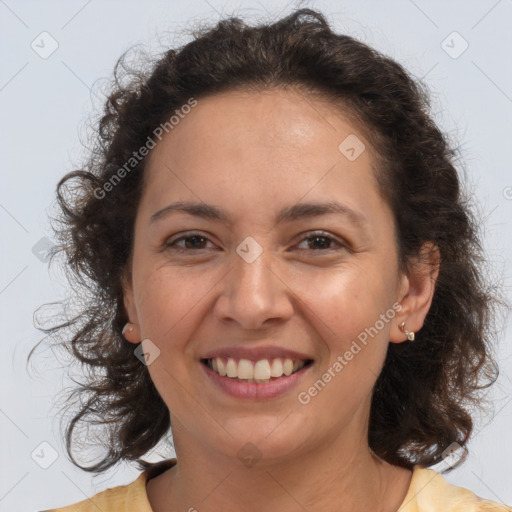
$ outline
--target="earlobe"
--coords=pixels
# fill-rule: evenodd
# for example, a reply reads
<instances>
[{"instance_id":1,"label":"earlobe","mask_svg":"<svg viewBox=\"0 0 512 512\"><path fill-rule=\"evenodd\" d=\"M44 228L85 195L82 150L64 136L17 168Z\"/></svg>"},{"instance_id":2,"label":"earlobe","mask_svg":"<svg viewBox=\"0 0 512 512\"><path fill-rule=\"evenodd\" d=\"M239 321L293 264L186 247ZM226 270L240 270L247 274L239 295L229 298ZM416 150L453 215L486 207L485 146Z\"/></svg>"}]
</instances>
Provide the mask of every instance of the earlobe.
<instances>
[{"instance_id":1,"label":"earlobe","mask_svg":"<svg viewBox=\"0 0 512 512\"><path fill-rule=\"evenodd\" d=\"M125 339L130 342L136 344L140 342L141 338L139 329L138 325L130 322L127 322L123 328L122 333Z\"/></svg>"},{"instance_id":2,"label":"earlobe","mask_svg":"<svg viewBox=\"0 0 512 512\"><path fill-rule=\"evenodd\" d=\"M399 301L402 308L395 318L395 322L390 333L390 342L400 343L408 340L412 341L422 327L431 305L439 272L440 262L440 254L438 248L432 242L427 242L422 247L419 258L411 263L411 271L406 275L402 276L403 281L400 288Z\"/></svg>"},{"instance_id":3,"label":"earlobe","mask_svg":"<svg viewBox=\"0 0 512 512\"><path fill-rule=\"evenodd\" d=\"M123 293L123 301L128 321L123 328L122 333L125 339L130 342L135 344L141 342L141 337L135 305L133 289L130 276L126 270L121 277L121 282Z\"/></svg>"}]
</instances>

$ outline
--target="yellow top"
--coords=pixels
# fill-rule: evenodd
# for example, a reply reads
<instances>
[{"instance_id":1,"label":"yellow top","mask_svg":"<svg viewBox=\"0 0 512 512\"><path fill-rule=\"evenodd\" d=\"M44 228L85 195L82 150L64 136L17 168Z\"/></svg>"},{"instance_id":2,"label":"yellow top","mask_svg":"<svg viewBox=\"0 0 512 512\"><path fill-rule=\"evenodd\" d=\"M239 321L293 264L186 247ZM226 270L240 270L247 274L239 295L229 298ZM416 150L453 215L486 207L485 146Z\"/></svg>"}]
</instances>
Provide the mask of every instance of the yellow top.
<instances>
[{"instance_id":1,"label":"yellow top","mask_svg":"<svg viewBox=\"0 0 512 512\"><path fill-rule=\"evenodd\" d=\"M406 496L397 512L512 512L512 507L480 498L467 489L449 484L439 472L416 465L413 469L412 479ZM162 472L176 463L176 459L170 459L158 470L151 472L145 471L131 484L108 489L97 494L91 498L72 505L61 508L48 510L44 512L153 512L149 503L146 491L146 481Z\"/></svg>"}]
</instances>

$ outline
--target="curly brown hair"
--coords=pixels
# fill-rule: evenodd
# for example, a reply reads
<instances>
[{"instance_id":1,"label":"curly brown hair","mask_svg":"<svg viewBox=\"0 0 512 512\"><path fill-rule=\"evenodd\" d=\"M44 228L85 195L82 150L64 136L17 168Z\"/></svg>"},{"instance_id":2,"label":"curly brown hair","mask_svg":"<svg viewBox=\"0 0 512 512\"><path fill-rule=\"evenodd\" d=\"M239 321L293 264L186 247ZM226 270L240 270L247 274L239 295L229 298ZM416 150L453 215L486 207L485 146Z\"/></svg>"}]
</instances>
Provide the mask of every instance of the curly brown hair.
<instances>
[{"instance_id":1,"label":"curly brown hair","mask_svg":"<svg viewBox=\"0 0 512 512\"><path fill-rule=\"evenodd\" d=\"M379 158L377 176L381 193L393 210L397 229L397 248L401 270L408 271L409 258L418 254L424 242L432 242L440 250L441 264L431 308L414 343L390 343L383 368L374 387L368 437L371 450L388 463L411 469L414 464L430 466L441 460L443 452L453 441L465 446L473 429L472 406L484 407L484 390L495 381L499 372L493 354L495 307L499 303L496 288L487 284L483 265L485 261L476 219L471 208L471 195L462 189L455 164L457 153L431 118L427 87L410 76L400 64L349 36L335 33L321 13L301 8L276 22L252 26L232 17L195 32L192 42L168 51L151 64L148 74L129 68L125 53L116 64L113 83L97 131L97 143L83 168L66 174L57 185L57 198L60 209L56 231L59 252L65 256L69 279L79 301L79 313L56 325L40 329L59 342L88 370L88 382L78 384L70 396L78 396L81 406L66 428L66 449L73 463L85 470L99 473L124 460L146 464L142 457L170 432L170 412L151 381L147 367L134 356L134 346L123 338L122 329L128 319L123 302L122 275L130 261L135 217L142 192L146 157L139 160L119 181L119 172L162 123L191 99L236 89L295 88L331 102L360 123ZM97 464L82 466L74 458L72 433L81 422L99 425L107 432L99 441L107 453Z\"/></svg>"}]
</instances>

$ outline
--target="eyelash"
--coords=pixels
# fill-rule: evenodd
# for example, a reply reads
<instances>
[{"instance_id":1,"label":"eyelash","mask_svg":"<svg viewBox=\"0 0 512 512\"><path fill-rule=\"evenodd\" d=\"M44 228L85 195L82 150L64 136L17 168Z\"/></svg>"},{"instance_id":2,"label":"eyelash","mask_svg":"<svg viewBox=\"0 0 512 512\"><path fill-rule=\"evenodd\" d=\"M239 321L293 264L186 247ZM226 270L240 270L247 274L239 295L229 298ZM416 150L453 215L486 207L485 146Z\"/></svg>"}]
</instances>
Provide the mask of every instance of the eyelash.
<instances>
[{"instance_id":1,"label":"eyelash","mask_svg":"<svg viewBox=\"0 0 512 512\"><path fill-rule=\"evenodd\" d=\"M164 249L171 249L174 251L183 253L192 251L197 252L207 250L203 248L197 249L189 249L176 246L177 242L189 240L195 238L200 238L209 241L207 237L204 236L200 233L192 232L186 236L182 236L170 242L166 242L164 245ZM322 231L314 231L312 232L308 232L305 237L301 239L301 243L307 240L312 240L316 238L322 238L339 245L341 250L348 250L348 245L333 237L327 233ZM317 249L311 249L312 251L319 252L329 252L340 249L330 248L324 249L321 248ZM303 251L308 249L299 249Z\"/></svg>"}]
</instances>

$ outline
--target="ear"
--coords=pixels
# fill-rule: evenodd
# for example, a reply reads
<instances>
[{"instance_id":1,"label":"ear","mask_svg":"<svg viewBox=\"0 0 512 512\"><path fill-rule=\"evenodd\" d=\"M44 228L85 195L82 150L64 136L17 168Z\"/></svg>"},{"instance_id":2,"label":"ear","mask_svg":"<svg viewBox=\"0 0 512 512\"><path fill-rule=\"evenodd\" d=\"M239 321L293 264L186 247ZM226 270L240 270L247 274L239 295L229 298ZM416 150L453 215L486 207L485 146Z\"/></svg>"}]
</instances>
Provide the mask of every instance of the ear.
<instances>
[{"instance_id":1,"label":"ear","mask_svg":"<svg viewBox=\"0 0 512 512\"><path fill-rule=\"evenodd\" d=\"M141 337L134 297L133 284L131 272L127 266L123 272L121 278L121 282L123 293L123 300L126 313L128 317L128 327L123 334L124 338L128 341L135 344L140 343Z\"/></svg>"},{"instance_id":2,"label":"ear","mask_svg":"<svg viewBox=\"0 0 512 512\"><path fill-rule=\"evenodd\" d=\"M399 325L404 321L406 330L415 333L421 329L431 305L439 272L440 260L440 253L438 247L431 242L425 242L421 248L419 257L410 260L410 271L402 275L397 300L403 308L396 314L390 333L390 343L400 343L407 340L406 335L400 330Z\"/></svg>"}]
</instances>

